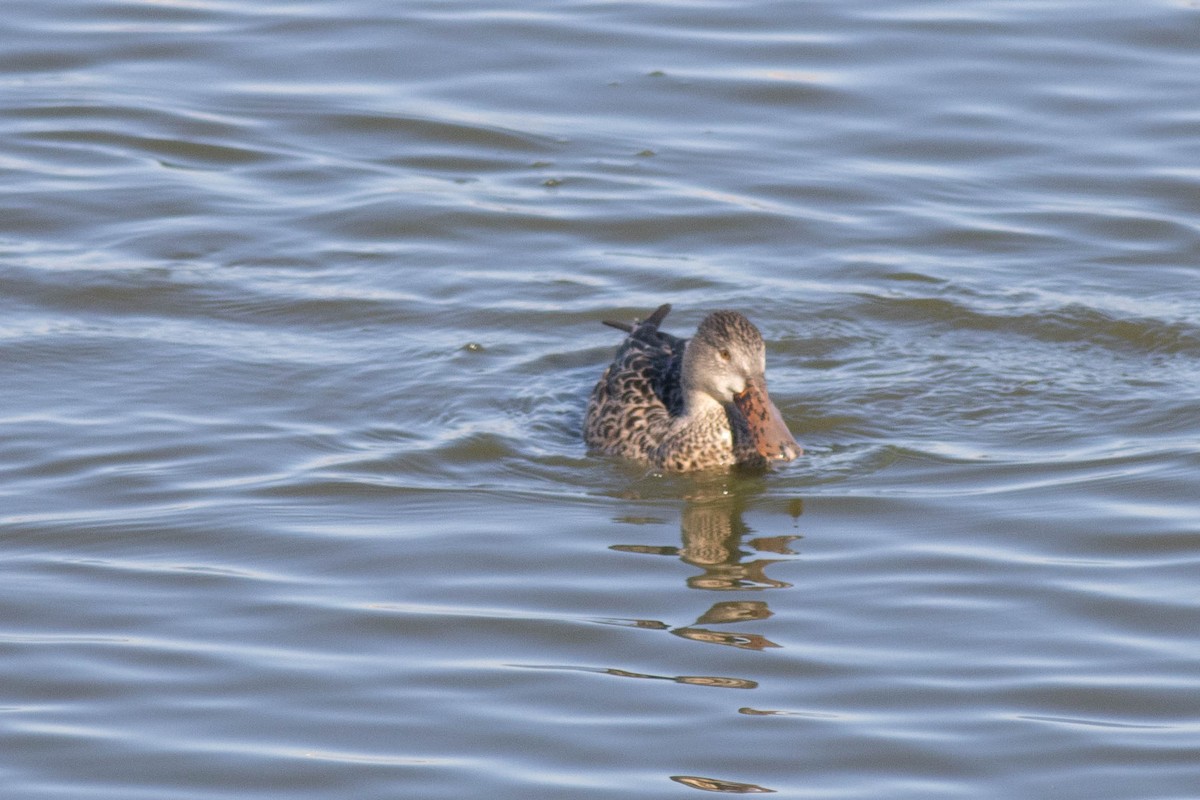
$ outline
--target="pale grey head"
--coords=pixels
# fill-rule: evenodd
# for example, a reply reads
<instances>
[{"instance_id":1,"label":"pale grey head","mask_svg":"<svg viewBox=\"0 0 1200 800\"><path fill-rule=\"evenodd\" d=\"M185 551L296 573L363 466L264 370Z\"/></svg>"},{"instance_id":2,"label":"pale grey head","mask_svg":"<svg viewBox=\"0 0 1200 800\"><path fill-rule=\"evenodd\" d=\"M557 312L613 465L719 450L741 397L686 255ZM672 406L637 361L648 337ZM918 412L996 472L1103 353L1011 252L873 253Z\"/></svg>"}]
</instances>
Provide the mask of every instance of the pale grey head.
<instances>
[{"instance_id":1,"label":"pale grey head","mask_svg":"<svg viewBox=\"0 0 1200 800\"><path fill-rule=\"evenodd\" d=\"M732 311L717 311L707 316L687 344L682 363L682 381L686 404L693 406L714 402L724 407L734 406L745 419L755 448L765 459L790 460L800 455L801 451L767 393L765 374L765 346L759 330L742 314Z\"/></svg>"}]
</instances>

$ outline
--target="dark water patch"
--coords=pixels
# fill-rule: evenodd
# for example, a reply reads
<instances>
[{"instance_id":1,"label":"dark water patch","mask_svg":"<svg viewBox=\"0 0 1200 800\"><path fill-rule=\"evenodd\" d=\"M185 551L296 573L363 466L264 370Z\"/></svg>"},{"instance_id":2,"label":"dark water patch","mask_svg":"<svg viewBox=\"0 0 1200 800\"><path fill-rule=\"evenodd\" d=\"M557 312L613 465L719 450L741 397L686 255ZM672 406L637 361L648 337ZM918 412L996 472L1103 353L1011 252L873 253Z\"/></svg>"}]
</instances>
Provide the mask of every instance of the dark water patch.
<instances>
[{"instance_id":1,"label":"dark water patch","mask_svg":"<svg viewBox=\"0 0 1200 800\"><path fill-rule=\"evenodd\" d=\"M115 157L150 157L160 162L164 167L194 169L225 169L258 162L266 157L263 153L222 144L165 138L143 137L111 132L74 130L55 133L24 134L31 140L58 145L76 146L92 151L105 152Z\"/></svg>"},{"instance_id":2,"label":"dark water patch","mask_svg":"<svg viewBox=\"0 0 1200 800\"><path fill-rule=\"evenodd\" d=\"M1051 341L1074 341L1080 339L1100 343L1111 348L1153 354L1195 356L1200 355L1200 332L1194 324L1143 318L1123 318L1079 304L1070 304L1050 314L1043 322L1044 337Z\"/></svg>"},{"instance_id":3,"label":"dark water patch","mask_svg":"<svg viewBox=\"0 0 1200 800\"><path fill-rule=\"evenodd\" d=\"M303 120L306 135L323 133L341 138L352 146L355 139L365 138L381 146L374 151L383 155L396 150L409 151L433 147L491 154L507 153L527 159L557 149L557 142L551 137L497 127L451 120L379 114L344 113L322 115L314 119Z\"/></svg>"},{"instance_id":4,"label":"dark water patch","mask_svg":"<svg viewBox=\"0 0 1200 800\"><path fill-rule=\"evenodd\" d=\"M814 109L825 107L843 107L852 101L853 95L838 87L832 85L821 75L783 69L765 69L759 72L741 75L688 70L682 71L673 70L664 79L663 85L683 94L708 96L728 102L745 103L754 107L765 106L801 106Z\"/></svg>"},{"instance_id":5,"label":"dark water patch","mask_svg":"<svg viewBox=\"0 0 1200 800\"><path fill-rule=\"evenodd\" d=\"M84 54L47 51L40 47L24 49L15 47L7 50L0 58L0 69L10 75L47 73L54 74L84 68L92 62L92 58Z\"/></svg>"},{"instance_id":6,"label":"dark water patch","mask_svg":"<svg viewBox=\"0 0 1200 800\"><path fill-rule=\"evenodd\" d=\"M220 114L208 108L176 106L165 108L138 102L136 97L124 97L121 103L91 101L82 93L77 97L53 100L35 95L23 97L24 102L8 107L0 116L19 137L55 145L51 151L56 159L86 149L93 160L107 151L117 157L142 148L142 141L152 144L151 151L164 147L204 146L198 140L209 140L222 155L227 147L231 156L230 166L250 163L265 156L264 152L242 149L249 134L247 120ZM93 149L85 147L92 141L99 145Z\"/></svg>"},{"instance_id":7,"label":"dark water patch","mask_svg":"<svg viewBox=\"0 0 1200 800\"><path fill-rule=\"evenodd\" d=\"M1079 343L1090 344L1122 352L1191 356L1200 355L1200 330L1188 321L1149 318L1113 313L1081 303L1070 303L1056 307L1044 307L1034 312L1018 313L1026 303L1013 302L1011 311L1000 313L993 308L1001 302L989 300L982 306L965 298L890 296L867 297L864 308L889 320L938 326L958 330L964 329L1027 336L1051 343Z\"/></svg>"},{"instance_id":8,"label":"dark water patch","mask_svg":"<svg viewBox=\"0 0 1200 800\"><path fill-rule=\"evenodd\" d=\"M91 329L113 335L139 336L138 321L162 318L166 328L177 327L182 320L235 323L248 326L246 332L257 336L257 329L294 326L299 322L314 326L346 327L361 330L363 326L383 324L392 317L433 317L439 312L412 294L340 280L341 286L328 287L326 278L345 274L336 269L287 274L278 270L219 269L200 263L157 265L138 262L80 269L72 265L57 264L49 267L13 265L0 269L0 288L8 290L9 299L73 321L84 330L104 318L106 324ZM111 321L124 318L132 323L124 327Z\"/></svg>"}]
</instances>

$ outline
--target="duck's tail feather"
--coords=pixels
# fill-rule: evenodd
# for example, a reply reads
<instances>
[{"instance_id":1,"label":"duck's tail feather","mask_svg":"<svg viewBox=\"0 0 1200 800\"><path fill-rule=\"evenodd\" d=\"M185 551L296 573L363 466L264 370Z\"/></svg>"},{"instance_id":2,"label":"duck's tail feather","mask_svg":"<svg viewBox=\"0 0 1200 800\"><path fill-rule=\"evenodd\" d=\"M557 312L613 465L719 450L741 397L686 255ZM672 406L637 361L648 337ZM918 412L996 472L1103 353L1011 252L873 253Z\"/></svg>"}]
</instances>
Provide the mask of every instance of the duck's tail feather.
<instances>
[{"instance_id":1,"label":"duck's tail feather","mask_svg":"<svg viewBox=\"0 0 1200 800\"><path fill-rule=\"evenodd\" d=\"M663 320L671 310L671 304L663 304L656 309L652 314L643 321L632 324L622 322L607 320L602 321L603 324L628 333L634 332L635 327L648 326L656 330Z\"/></svg>"}]
</instances>

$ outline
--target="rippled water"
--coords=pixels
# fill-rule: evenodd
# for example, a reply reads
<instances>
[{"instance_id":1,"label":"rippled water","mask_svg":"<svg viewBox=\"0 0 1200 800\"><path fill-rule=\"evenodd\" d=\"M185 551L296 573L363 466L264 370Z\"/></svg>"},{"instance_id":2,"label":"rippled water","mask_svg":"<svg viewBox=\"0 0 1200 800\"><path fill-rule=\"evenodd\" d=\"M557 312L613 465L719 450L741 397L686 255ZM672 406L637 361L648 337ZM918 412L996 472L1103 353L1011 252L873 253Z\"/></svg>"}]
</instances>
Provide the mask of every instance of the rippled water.
<instances>
[{"instance_id":1,"label":"rippled water","mask_svg":"<svg viewBox=\"0 0 1200 800\"><path fill-rule=\"evenodd\" d=\"M10 798L650 798L762 792L805 798L1195 798L1200 781L1200 591L1200 88L1200 9L1194 3L1012 2L333 2L238 4L213 0L8 2L0 42L0 364L0 777ZM620 337L598 321L643 316L662 301L675 304L667 328L685 335L713 308L739 308L764 331L772 395L807 454L767 475L664 476L586 452L579 438L584 399Z\"/></svg>"}]
</instances>

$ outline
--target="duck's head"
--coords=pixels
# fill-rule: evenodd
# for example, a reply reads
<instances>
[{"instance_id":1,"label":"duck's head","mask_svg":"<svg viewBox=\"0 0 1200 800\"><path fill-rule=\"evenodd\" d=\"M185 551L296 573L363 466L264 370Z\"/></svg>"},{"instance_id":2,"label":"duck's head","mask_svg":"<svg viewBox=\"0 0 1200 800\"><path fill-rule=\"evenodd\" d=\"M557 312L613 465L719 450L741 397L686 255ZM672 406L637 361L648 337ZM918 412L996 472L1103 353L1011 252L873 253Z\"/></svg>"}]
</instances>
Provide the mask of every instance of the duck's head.
<instances>
[{"instance_id":1,"label":"duck's head","mask_svg":"<svg viewBox=\"0 0 1200 800\"><path fill-rule=\"evenodd\" d=\"M686 393L710 397L723 407L734 406L746 420L756 451L766 459L789 461L803 453L767 393L765 374L765 346L760 332L744 315L733 311L717 311L707 316L687 344L682 365L682 379Z\"/></svg>"}]
</instances>

